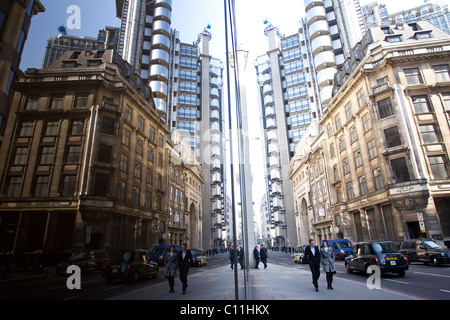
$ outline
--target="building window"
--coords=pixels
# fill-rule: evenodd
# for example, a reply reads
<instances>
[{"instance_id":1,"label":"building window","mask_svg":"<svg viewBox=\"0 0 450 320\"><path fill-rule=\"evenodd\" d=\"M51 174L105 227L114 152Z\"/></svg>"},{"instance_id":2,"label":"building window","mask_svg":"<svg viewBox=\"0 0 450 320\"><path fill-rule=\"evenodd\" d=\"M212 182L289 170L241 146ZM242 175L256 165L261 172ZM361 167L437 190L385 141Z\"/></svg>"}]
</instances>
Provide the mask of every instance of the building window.
<instances>
[{"instance_id":1,"label":"building window","mask_svg":"<svg viewBox=\"0 0 450 320\"><path fill-rule=\"evenodd\" d=\"M331 138L333 134L332 125L330 124L327 125L327 130L328 138Z\"/></svg>"},{"instance_id":2,"label":"building window","mask_svg":"<svg viewBox=\"0 0 450 320\"><path fill-rule=\"evenodd\" d=\"M104 163L111 163L112 161L112 147L111 145L101 144L100 143L98 157L98 161Z\"/></svg>"},{"instance_id":3,"label":"building window","mask_svg":"<svg viewBox=\"0 0 450 320\"><path fill-rule=\"evenodd\" d=\"M25 110L36 110L38 109L39 95L31 95L33 96L28 96L26 100L25 106Z\"/></svg>"},{"instance_id":4,"label":"building window","mask_svg":"<svg viewBox=\"0 0 450 320\"><path fill-rule=\"evenodd\" d=\"M143 153L143 141L141 139L137 139L136 146L136 153L142 155Z\"/></svg>"},{"instance_id":5,"label":"building window","mask_svg":"<svg viewBox=\"0 0 450 320\"><path fill-rule=\"evenodd\" d=\"M122 139L122 143L127 146L129 146L130 142L130 138L131 132L129 130L125 129L123 130Z\"/></svg>"},{"instance_id":6,"label":"building window","mask_svg":"<svg viewBox=\"0 0 450 320\"><path fill-rule=\"evenodd\" d=\"M334 179L335 181L339 179L339 173L338 166L336 165L334 166L333 167L333 173Z\"/></svg>"},{"instance_id":7,"label":"building window","mask_svg":"<svg viewBox=\"0 0 450 320\"><path fill-rule=\"evenodd\" d=\"M129 121L131 124L132 120L133 114L133 109L128 105L126 106L125 115L125 119Z\"/></svg>"},{"instance_id":8,"label":"building window","mask_svg":"<svg viewBox=\"0 0 450 320\"><path fill-rule=\"evenodd\" d=\"M371 119L369 113L366 113L362 118L363 125L364 131L365 132L369 131L372 127Z\"/></svg>"},{"instance_id":9,"label":"building window","mask_svg":"<svg viewBox=\"0 0 450 320\"><path fill-rule=\"evenodd\" d=\"M361 153L359 150L358 150L354 152L354 156L355 166L357 168L361 167L363 164Z\"/></svg>"},{"instance_id":10,"label":"building window","mask_svg":"<svg viewBox=\"0 0 450 320\"><path fill-rule=\"evenodd\" d=\"M406 159L403 157L404 158L395 159L390 161L391 163L392 172L396 183L406 182L410 181L410 177L407 165Z\"/></svg>"},{"instance_id":11,"label":"building window","mask_svg":"<svg viewBox=\"0 0 450 320\"><path fill-rule=\"evenodd\" d=\"M153 163L154 163L154 149L150 147L149 147L147 156L147 160Z\"/></svg>"},{"instance_id":12,"label":"building window","mask_svg":"<svg viewBox=\"0 0 450 320\"><path fill-rule=\"evenodd\" d=\"M375 159L378 155L378 150L376 144L375 139L374 139L369 142L368 143L369 156L369 160L371 160Z\"/></svg>"},{"instance_id":13,"label":"building window","mask_svg":"<svg viewBox=\"0 0 450 320\"><path fill-rule=\"evenodd\" d=\"M88 107L88 103L89 93L77 93L75 99L75 103L74 108L86 108Z\"/></svg>"},{"instance_id":14,"label":"building window","mask_svg":"<svg viewBox=\"0 0 450 320\"><path fill-rule=\"evenodd\" d=\"M149 184L153 184L153 171L151 169L147 169L146 180L147 183Z\"/></svg>"},{"instance_id":15,"label":"building window","mask_svg":"<svg viewBox=\"0 0 450 320\"><path fill-rule=\"evenodd\" d=\"M393 127L389 128L384 130L384 131L386 142L388 148L391 148L402 145L402 143L398 129L398 127Z\"/></svg>"},{"instance_id":16,"label":"building window","mask_svg":"<svg viewBox=\"0 0 450 320\"><path fill-rule=\"evenodd\" d=\"M62 182L62 186L61 191L63 197L72 197L75 195L76 187L76 182L77 176L75 175L65 175L67 176L63 176Z\"/></svg>"},{"instance_id":17,"label":"building window","mask_svg":"<svg viewBox=\"0 0 450 320\"><path fill-rule=\"evenodd\" d=\"M137 187L133 187L132 202L134 206L140 206L140 189Z\"/></svg>"},{"instance_id":18,"label":"building window","mask_svg":"<svg viewBox=\"0 0 450 320\"><path fill-rule=\"evenodd\" d=\"M348 158L344 158L346 159L343 159L342 163L343 163L344 174L348 174L350 172L350 168Z\"/></svg>"},{"instance_id":19,"label":"building window","mask_svg":"<svg viewBox=\"0 0 450 320\"><path fill-rule=\"evenodd\" d=\"M409 69L404 69L404 71L408 86L409 85L416 85L421 84L423 83L423 79L421 74L419 68L407 68Z\"/></svg>"},{"instance_id":20,"label":"building window","mask_svg":"<svg viewBox=\"0 0 450 320\"><path fill-rule=\"evenodd\" d=\"M28 147L17 147L16 150L13 163L15 165L25 165L27 164L28 152Z\"/></svg>"},{"instance_id":21,"label":"building window","mask_svg":"<svg viewBox=\"0 0 450 320\"><path fill-rule=\"evenodd\" d=\"M54 147L52 146L48 146L46 147L42 147L41 150L40 155L40 159L39 164L44 165L48 165L53 163L54 149Z\"/></svg>"},{"instance_id":22,"label":"building window","mask_svg":"<svg viewBox=\"0 0 450 320\"><path fill-rule=\"evenodd\" d=\"M434 69L437 81L440 82L445 82L450 81L450 69L449 65L436 65L438 66L434 66Z\"/></svg>"},{"instance_id":23,"label":"building window","mask_svg":"<svg viewBox=\"0 0 450 320\"><path fill-rule=\"evenodd\" d=\"M380 118L381 119L388 117L394 114L393 109L390 98L386 98L377 102Z\"/></svg>"},{"instance_id":24,"label":"building window","mask_svg":"<svg viewBox=\"0 0 450 320\"><path fill-rule=\"evenodd\" d=\"M148 209L152 209L152 193L148 191L146 191L145 198L145 208Z\"/></svg>"},{"instance_id":25,"label":"building window","mask_svg":"<svg viewBox=\"0 0 450 320\"><path fill-rule=\"evenodd\" d=\"M336 191L336 199L338 203L342 203L343 201L343 196L341 187L337 187L335 193Z\"/></svg>"},{"instance_id":26,"label":"building window","mask_svg":"<svg viewBox=\"0 0 450 320\"><path fill-rule=\"evenodd\" d=\"M35 185L31 187L34 189L34 196L37 197L44 197L48 196L49 176L37 176L35 179Z\"/></svg>"},{"instance_id":27,"label":"building window","mask_svg":"<svg viewBox=\"0 0 450 320\"><path fill-rule=\"evenodd\" d=\"M162 176L163 175L159 174L157 176L157 188L162 189Z\"/></svg>"},{"instance_id":28,"label":"building window","mask_svg":"<svg viewBox=\"0 0 450 320\"><path fill-rule=\"evenodd\" d=\"M346 183L347 196L347 200L350 201L354 199L355 197L354 191L353 189L353 185L351 181Z\"/></svg>"},{"instance_id":29,"label":"building window","mask_svg":"<svg viewBox=\"0 0 450 320\"><path fill-rule=\"evenodd\" d=\"M10 198L16 198L20 196L21 191L22 177L20 176L13 176L9 177L7 185L7 197Z\"/></svg>"},{"instance_id":30,"label":"building window","mask_svg":"<svg viewBox=\"0 0 450 320\"><path fill-rule=\"evenodd\" d=\"M74 119L73 121L72 119L71 135L76 136L83 135L84 129L84 119Z\"/></svg>"},{"instance_id":31,"label":"building window","mask_svg":"<svg viewBox=\"0 0 450 320\"><path fill-rule=\"evenodd\" d=\"M104 116L102 120L102 122L101 133L114 136L115 134L115 119L113 118Z\"/></svg>"},{"instance_id":32,"label":"building window","mask_svg":"<svg viewBox=\"0 0 450 320\"><path fill-rule=\"evenodd\" d=\"M414 107L416 113L423 113L432 112L432 109L427 95L421 95L419 96L413 96L411 97Z\"/></svg>"},{"instance_id":33,"label":"building window","mask_svg":"<svg viewBox=\"0 0 450 320\"><path fill-rule=\"evenodd\" d=\"M110 176L107 174L100 173L96 173L95 176L95 181L94 194L95 196L106 197L108 194L109 190Z\"/></svg>"},{"instance_id":34,"label":"building window","mask_svg":"<svg viewBox=\"0 0 450 320\"><path fill-rule=\"evenodd\" d=\"M81 146L68 146L67 157L67 158L66 162L69 164L77 164L80 162L81 152Z\"/></svg>"},{"instance_id":35,"label":"building window","mask_svg":"<svg viewBox=\"0 0 450 320\"><path fill-rule=\"evenodd\" d=\"M338 114L335 118L335 122L336 130L338 131L342 126L340 115Z\"/></svg>"},{"instance_id":36,"label":"building window","mask_svg":"<svg viewBox=\"0 0 450 320\"><path fill-rule=\"evenodd\" d=\"M145 119L141 116L139 116L138 119L138 128L141 132L145 132Z\"/></svg>"},{"instance_id":37,"label":"building window","mask_svg":"<svg viewBox=\"0 0 450 320\"><path fill-rule=\"evenodd\" d=\"M446 179L449 177L446 162L444 156L430 156L428 157L432 173L435 179Z\"/></svg>"},{"instance_id":38,"label":"building window","mask_svg":"<svg viewBox=\"0 0 450 320\"><path fill-rule=\"evenodd\" d=\"M429 124L425 125L420 125L420 129L422 136L423 142L424 144L441 142L440 135L439 135L435 124Z\"/></svg>"},{"instance_id":39,"label":"building window","mask_svg":"<svg viewBox=\"0 0 450 320\"><path fill-rule=\"evenodd\" d=\"M48 121L46 124L45 132L45 136L58 136L59 122L60 121Z\"/></svg>"},{"instance_id":40,"label":"building window","mask_svg":"<svg viewBox=\"0 0 450 320\"><path fill-rule=\"evenodd\" d=\"M364 89L362 89L357 92L357 96L358 104L359 108L361 108L365 105L366 101L366 99Z\"/></svg>"},{"instance_id":41,"label":"building window","mask_svg":"<svg viewBox=\"0 0 450 320\"><path fill-rule=\"evenodd\" d=\"M64 94L55 94L51 96L50 100L49 109L61 109L63 108L64 98Z\"/></svg>"},{"instance_id":42,"label":"building window","mask_svg":"<svg viewBox=\"0 0 450 320\"><path fill-rule=\"evenodd\" d=\"M150 141L154 142L155 141L156 133L156 129L152 126L150 126L149 137Z\"/></svg>"},{"instance_id":43,"label":"building window","mask_svg":"<svg viewBox=\"0 0 450 320\"><path fill-rule=\"evenodd\" d=\"M159 136L159 146L162 147L163 147L164 137L163 133L162 135L161 133Z\"/></svg>"},{"instance_id":44,"label":"building window","mask_svg":"<svg viewBox=\"0 0 450 320\"><path fill-rule=\"evenodd\" d=\"M368 191L367 184L365 176L362 176L358 178L360 192L360 196L364 196L368 194Z\"/></svg>"},{"instance_id":45,"label":"building window","mask_svg":"<svg viewBox=\"0 0 450 320\"><path fill-rule=\"evenodd\" d=\"M450 93L442 93L443 102L445 111L450 111Z\"/></svg>"},{"instance_id":46,"label":"building window","mask_svg":"<svg viewBox=\"0 0 450 320\"><path fill-rule=\"evenodd\" d=\"M350 120L350 119L353 115L353 113L351 107L351 103L349 102L345 107L346 119L349 120Z\"/></svg>"},{"instance_id":47,"label":"building window","mask_svg":"<svg viewBox=\"0 0 450 320\"><path fill-rule=\"evenodd\" d=\"M374 180L375 190L380 190L384 188L383 178L381 172L382 171L378 168L372 171Z\"/></svg>"},{"instance_id":48,"label":"building window","mask_svg":"<svg viewBox=\"0 0 450 320\"><path fill-rule=\"evenodd\" d=\"M134 177L140 179L141 179L142 166L141 163L137 162L135 164Z\"/></svg>"},{"instance_id":49,"label":"building window","mask_svg":"<svg viewBox=\"0 0 450 320\"><path fill-rule=\"evenodd\" d=\"M121 202L125 202L126 198L126 183L122 181L119 182L118 191L118 200Z\"/></svg>"},{"instance_id":50,"label":"building window","mask_svg":"<svg viewBox=\"0 0 450 320\"><path fill-rule=\"evenodd\" d=\"M357 133L356 128L354 125L350 130L350 134L351 142L352 144L358 140L358 137Z\"/></svg>"},{"instance_id":51,"label":"building window","mask_svg":"<svg viewBox=\"0 0 450 320\"><path fill-rule=\"evenodd\" d=\"M159 167L163 167L163 156L160 152L158 156L158 165Z\"/></svg>"},{"instance_id":52,"label":"building window","mask_svg":"<svg viewBox=\"0 0 450 320\"><path fill-rule=\"evenodd\" d=\"M342 135L339 139L339 146L340 152L344 151L346 148L345 140L343 136Z\"/></svg>"},{"instance_id":53,"label":"building window","mask_svg":"<svg viewBox=\"0 0 450 320\"><path fill-rule=\"evenodd\" d=\"M121 154L120 163L120 170L124 172L128 172L128 156L127 156L123 154Z\"/></svg>"},{"instance_id":54,"label":"building window","mask_svg":"<svg viewBox=\"0 0 450 320\"><path fill-rule=\"evenodd\" d=\"M334 158L336 155L335 151L335 147L334 144L331 144L330 147L330 154L331 158Z\"/></svg>"},{"instance_id":55,"label":"building window","mask_svg":"<svg viewBox=\"0 0 450 320\"><path fill-rule=\"evenodd\" d=\"M33 136L33 130L34 122L22 122L20 125L19 136L22 137L29 137Z\"/></svg>"},{"instance_id":56,"label":"building window","mask_svg":"<svg viewBox=\"0 0 450 320\"><path fill-rule=\"evenodd\" d=\"M402 42L403 40L402 35L388 35L389 36L386 36L385 40L387 41L385 42L393 43Z\"/></svg>"}]
</instances>

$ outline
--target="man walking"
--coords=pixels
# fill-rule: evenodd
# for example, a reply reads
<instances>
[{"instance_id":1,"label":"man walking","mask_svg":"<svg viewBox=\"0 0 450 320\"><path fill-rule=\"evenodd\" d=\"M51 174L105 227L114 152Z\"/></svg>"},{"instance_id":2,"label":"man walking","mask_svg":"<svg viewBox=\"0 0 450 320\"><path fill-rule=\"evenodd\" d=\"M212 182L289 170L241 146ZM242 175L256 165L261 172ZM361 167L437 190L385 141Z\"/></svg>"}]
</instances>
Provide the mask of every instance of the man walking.
<instances>
[{"instance_id":1,"label":"man walking","mask_svg":"<svg viewBox=\"0 0 450 320\"><path fill-rule=\"evenodd\" d=\"M258 249L259 247L260 246L256 245L253 252L256 263L255 264L255 268L258 269L259 269L260 254Z\"/></svg>"},{"instance_id":2,"label":"man walking","mask_svg":"<svg viewBox=\"0 0 450 320\"><path fill-rule=\"evenodd\" d=\"M238 256L238 261L240 265L241 269L244 269L244 250L241 245L240 247L239 245Z\"/></svg>"},{"instance_id":3,"label":"man walking","mask_svg":"<svg viewBox=\"0 0 450 320\"><path fill-rule=\"evenodd\" d=\"M260 255L261 262L264 264L264 268L267 268L267 259L268 255L267 250L264 245L265 244L261 244Z\"/></svg>"},{"instance_id":4,"label":"man walking","mask_svg":"<svg viewBox=\"0 0 450 320\"><path fill-rule=\"evenodd\" d=\"M308 261L311 270L312 276L313 284L315 288L316 292L318 292L318 280L320 276L320 251L318 246L315 246L315 243L313 239L309 240L310 245L305 248L305 255L306 261Z\"/></svg>"},{"instance_id":5,"label":"man walking","mask_svg":"<svg viewBox=\"0 0 450 320\"><path fill-rule=\"evenodd\" d=\"M186 244L182 244L182 249L178 254L178 258L180 275L180 279L183 285L182 290L182 292L184 295L188 285L187 284L187 278L189 270L189 268L192 264L193 263L191 251L186 249Z\"/></svg>"},{"instance_id":6,"label":"man walking","mask_svg":"<svg viewBox=\"0 0 450 320\"><path fill-rule=\"evenodd\" d=\"M231 245L231 248L229 252L229 256L231 264L231 269L234 269L235 257L235 253L236 253L233 245Z\"/></svg>"}]
</instances>

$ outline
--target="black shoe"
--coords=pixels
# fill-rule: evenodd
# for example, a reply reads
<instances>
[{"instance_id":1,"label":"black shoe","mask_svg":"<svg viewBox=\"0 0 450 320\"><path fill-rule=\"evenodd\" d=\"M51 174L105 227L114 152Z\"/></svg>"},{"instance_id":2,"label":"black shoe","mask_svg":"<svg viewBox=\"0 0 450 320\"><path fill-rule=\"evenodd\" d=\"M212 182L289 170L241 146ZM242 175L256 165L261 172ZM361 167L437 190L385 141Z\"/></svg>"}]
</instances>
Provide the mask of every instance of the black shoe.
<instances>
[{"instance_id":1,"label":"black shoe","mask_svg":"<svg viewBox=\"0 0 450 320\"><path fill-rule=\"evenodd\" d=\"M319 292L319 290L317 286L315 289L316 292Z\"/></svg>"}]
</instances>

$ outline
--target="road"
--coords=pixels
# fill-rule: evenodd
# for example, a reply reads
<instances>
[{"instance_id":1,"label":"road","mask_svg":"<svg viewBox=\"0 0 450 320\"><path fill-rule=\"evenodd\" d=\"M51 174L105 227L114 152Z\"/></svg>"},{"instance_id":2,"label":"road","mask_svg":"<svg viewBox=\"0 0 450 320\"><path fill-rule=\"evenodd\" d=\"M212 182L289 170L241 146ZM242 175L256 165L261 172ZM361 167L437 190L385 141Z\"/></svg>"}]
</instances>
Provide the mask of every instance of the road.
<instances>
[{"instance_id":1,"label":"road","mask_svg":"<svg viewBox=\"0 0 450 320\"><path fill-rule=\"evenodd\" d=\"M295 264L291 254L269 252L268 269L250 270L251 274L259 275L258 286L269 288L268 297L281 300L314 299L336 299L340 300L367 299L399 299L414 300L418 299L435 300L450 300L450 266L443 266L439 267L417 263L412 264L404 277L388 274L382 275L381 282L382 291L378 290L377 296L366 287L368 276L359 273L348 274L342 261L336 261L337 272L334 283L335 290L327 292L324 273L319 281L321 286L319 294L313 292L308 265ZM117 282L108 285L99 272L82 275L81 290L69 290L66 285L66 278L51 274L39 279L32 279L15 282L0 283L0 300L164 300L168 299L225 300L234 300L234 273L229 266L228 254L222 254L208 258L207 266L190 269L189 278L189 287L186 295L182 296L178 278L176 282L176 294L169 294L167 281L164 277L164 268L160 269L157 279L143 280L136 284L123 282ZM239 280L241 284L244 272L239 269Z\"/></svg>"}]
</instances>

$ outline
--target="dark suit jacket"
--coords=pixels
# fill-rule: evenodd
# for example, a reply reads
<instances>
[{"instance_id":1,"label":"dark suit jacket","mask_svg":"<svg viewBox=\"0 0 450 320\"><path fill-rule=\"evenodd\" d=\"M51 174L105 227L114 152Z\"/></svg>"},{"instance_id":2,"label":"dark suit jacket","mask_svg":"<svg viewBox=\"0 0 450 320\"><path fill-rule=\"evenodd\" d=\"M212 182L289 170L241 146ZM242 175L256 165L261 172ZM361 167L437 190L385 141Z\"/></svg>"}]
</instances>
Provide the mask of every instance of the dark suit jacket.
<instances>
[{"instance_id":1,"label":"dark suit jacket","mask_svg":"<svg viewBox=\"0 0 450 320\"><path fill-rule=\"evenodd\" d=\"M178 253L178 262L180 271L187 268L187 269L192 265L193 261L192 254L190 250L186 250L186 254L184 260L182 255L183 251L181 249Z\"/></svg>"},{"instance_id":2,"label":"dark suit jacket","mask_svg":"<svg viewBox=\"0 0 450 320\"><path fill-rule=\"evenodd\" d=\"M318 246L315 246L315 254L313 255L312 251L309 245L305 249L305 257L307 261L311 264L316 264L320 266L320 250Z\"/></svg>"}]
</instances>

